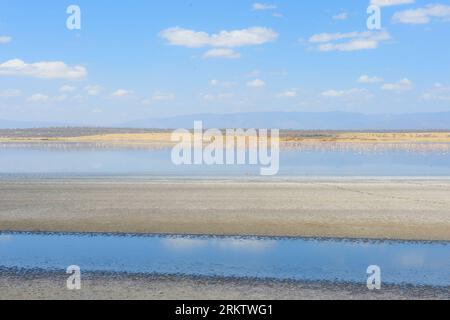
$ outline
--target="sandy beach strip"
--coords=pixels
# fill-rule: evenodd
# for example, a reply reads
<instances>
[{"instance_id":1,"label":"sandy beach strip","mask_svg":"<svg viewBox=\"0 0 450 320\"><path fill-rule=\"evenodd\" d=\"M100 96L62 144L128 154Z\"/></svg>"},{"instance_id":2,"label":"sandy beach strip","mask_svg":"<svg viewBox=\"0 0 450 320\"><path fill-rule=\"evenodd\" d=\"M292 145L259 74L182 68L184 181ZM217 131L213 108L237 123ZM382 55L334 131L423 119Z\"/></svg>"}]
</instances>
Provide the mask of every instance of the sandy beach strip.
<instances>
[{"instance_id":1,"label":"sandy beach strip","mask_svg":"<svg viewBox=\"0 0 450 320\"><path fill-rule=\"evenodd\" d=\"M445 288L384 285L380 291L369 291L365 284L314 282L308 283L281 281L242 279L198 278L167 276L89 274L82 275L82 281L81 290L69 291L66 286L67 277L64 273L58 274L35 274L19 275L0 273L0 300L101 300L108 300L112 299L127 300L301 300L306 299L347 300L351 299L368 300L417 300L435 299L446 300L450 299L449 289Z\"/></svg>"},{"instance_id":2,"label":"sandy beach strip","mask_svg":"<svg viewBox=\"0 0 450 320\"><path fill-rule=\"evenodd\" d=\"M173 234L277 236L327 237L417 240L441 240L450 241L450 180L382 180L296 181L286 182L192 181L152 181L125 179L55 179L29 180L25 179L9 180L1 179L0 184L0 230L7 231L154 233Z\"/></svg>"}]
</instances>

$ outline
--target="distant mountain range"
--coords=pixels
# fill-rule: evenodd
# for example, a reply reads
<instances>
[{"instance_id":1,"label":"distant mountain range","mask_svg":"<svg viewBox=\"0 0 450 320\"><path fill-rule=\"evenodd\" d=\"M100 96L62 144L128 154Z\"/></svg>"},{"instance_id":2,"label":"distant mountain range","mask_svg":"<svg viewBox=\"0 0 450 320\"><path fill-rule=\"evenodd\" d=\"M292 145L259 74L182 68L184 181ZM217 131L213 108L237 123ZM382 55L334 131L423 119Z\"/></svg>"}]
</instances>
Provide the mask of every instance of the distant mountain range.
<instances>
[{"instance_id":1,"label":"distant mountain range","mask_svg":"<svg viewBox=\"0 0 450 320\"><path fill-rule=\"evenodd\" d=\"M143 119L119 124L115 127L126 128L136 128L159 129L192 128L195 120L202 120L205 128L270 128L304 130L425 130L450 130L450 112L432 113L390 114L369 114L341 112L319 112L315 113L297 112L261 112L259 113L220 114L204 114L180 116L156 119ZM0 129L60 127L73 126L57 123L31 122L0 120Z\"/></svg>"},{"instance_id":2,"label":"distant mountain range","mask_svg":"<svg viewBox=\"0 0 450 320\"><path fill-rule=\"evenodd\" d=\"M261 113L249 113L218 115L212 114L207 114L180 116L160 119L149 119L130 122L121 125L122 127L141 128L168 129L179 128L192 128L195 120L202 120L205 128L270 128L304 130L432 130L450 130L450 112L434 113L399 114L398 115L388 114L369 115L358 113L336 112L306 113L294 112L265 112Z\"/></svg>"}]
</instances>

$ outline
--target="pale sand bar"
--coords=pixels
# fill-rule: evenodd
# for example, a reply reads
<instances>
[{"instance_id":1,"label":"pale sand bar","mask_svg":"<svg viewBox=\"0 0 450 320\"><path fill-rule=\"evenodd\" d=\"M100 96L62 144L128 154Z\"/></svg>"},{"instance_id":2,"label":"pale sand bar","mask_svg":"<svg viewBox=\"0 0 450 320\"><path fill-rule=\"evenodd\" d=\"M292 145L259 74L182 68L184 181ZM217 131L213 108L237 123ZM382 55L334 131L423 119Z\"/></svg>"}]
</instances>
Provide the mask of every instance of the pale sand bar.
<instances>
[{"instance_id":1,"label":"pale sand bar","mask_svg":"<svg viewBox=\"0 0 450 320\"><path fill-rule=\"evenodd\" d=\"M450 180L358 180L275 182L195 181L147 181L139 179L52 179L34 180L18 179L7 180L3 177L0 183L0 230L9 231L100 232L190 234L327 237L423 240L450 240Z\"/></svg>"}]
</instances>

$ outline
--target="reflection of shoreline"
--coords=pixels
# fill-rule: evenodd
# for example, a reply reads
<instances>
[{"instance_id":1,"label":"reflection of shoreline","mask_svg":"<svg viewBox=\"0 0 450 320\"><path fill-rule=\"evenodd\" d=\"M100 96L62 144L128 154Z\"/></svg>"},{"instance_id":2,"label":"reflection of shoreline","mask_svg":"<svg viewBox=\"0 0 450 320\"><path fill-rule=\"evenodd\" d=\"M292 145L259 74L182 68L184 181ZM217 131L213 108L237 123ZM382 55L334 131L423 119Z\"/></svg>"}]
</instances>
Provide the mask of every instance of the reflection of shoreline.
<instances>
[{"instance_id":1,"label":"reflection of shoreline","mask_svg":"<svg viewBox=\"0 0 450 320\"><path fill-rule=\"evenodd\" d=\"M168 143L130 143L96 142L0 142L0 149L24 149L56 151L73 150L87 151L92 150L128 150L170 150L173 146Z\"/></svg>"},{"instance_id":2,"label":"reflection of shoreline","mask_svg":"<svg viewBox=\"0 0 450 320\"><path fill-rule=\"evenodd\" d=\"M450 153L450 143L420 142L410 142L412 143L402 142L391 143L383 142L318 142L320 143L312 142L308 142L304 143L300 142L282 142L281 148L286 151L290 150L297 151L335 151L340 152L348 151L366 153L377 153L389 151L403 151L415 153L440 152L446 154Z\"/></svg>"},{"instance_id":3,"label":"reflection of shoreline","mask_svg":"<svg viewBox=\"0 0 450 320\"><path fill-rule=\"evenodd\" d=\"M378 153L398 151L403 152L408 152L420 154L433 153L450 154L450 143L432 142L397 142L393 143L387 142L303 142L281 141L280 147L281 151L295 151L312 152L316 151L347 152L370 153ZM104 142L52 142L38 141L12 142L0 142L0 149L19 149L52 150L154 150L169 150L175 145L169 142Z\"/></svg>"}]
</instances>

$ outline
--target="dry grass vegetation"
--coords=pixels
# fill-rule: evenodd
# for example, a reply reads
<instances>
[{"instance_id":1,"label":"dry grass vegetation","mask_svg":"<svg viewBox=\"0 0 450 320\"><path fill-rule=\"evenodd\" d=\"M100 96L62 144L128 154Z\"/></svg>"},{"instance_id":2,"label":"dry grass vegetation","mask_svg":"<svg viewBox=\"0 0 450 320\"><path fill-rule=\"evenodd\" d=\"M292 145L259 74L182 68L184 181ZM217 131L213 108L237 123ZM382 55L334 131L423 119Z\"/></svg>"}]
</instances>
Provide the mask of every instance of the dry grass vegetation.
<instances>
[{"instance_id":1,"label":"dry grass vegetation","mask_svg":"<svg viewBox=\"0 0 450 320\"><path fill-rule=\"evenodd\" d=\"M125 145L144 144L172 144L170 131L139 130L133 129L129 130L123 129L99 129L95 130L79 129L77 130L73 129L56 129L44 131L36 130L24 130L16 131L6 130L0 131L0 143L16 142L27 143L51 142L64 143L108 143ZM450 143L450 132L346 132L314 131L281 131L281 142L311 143L330 142L337 143L341 142L346 143L404 143L419 142Z\"/></svg>"}]
</instances>

